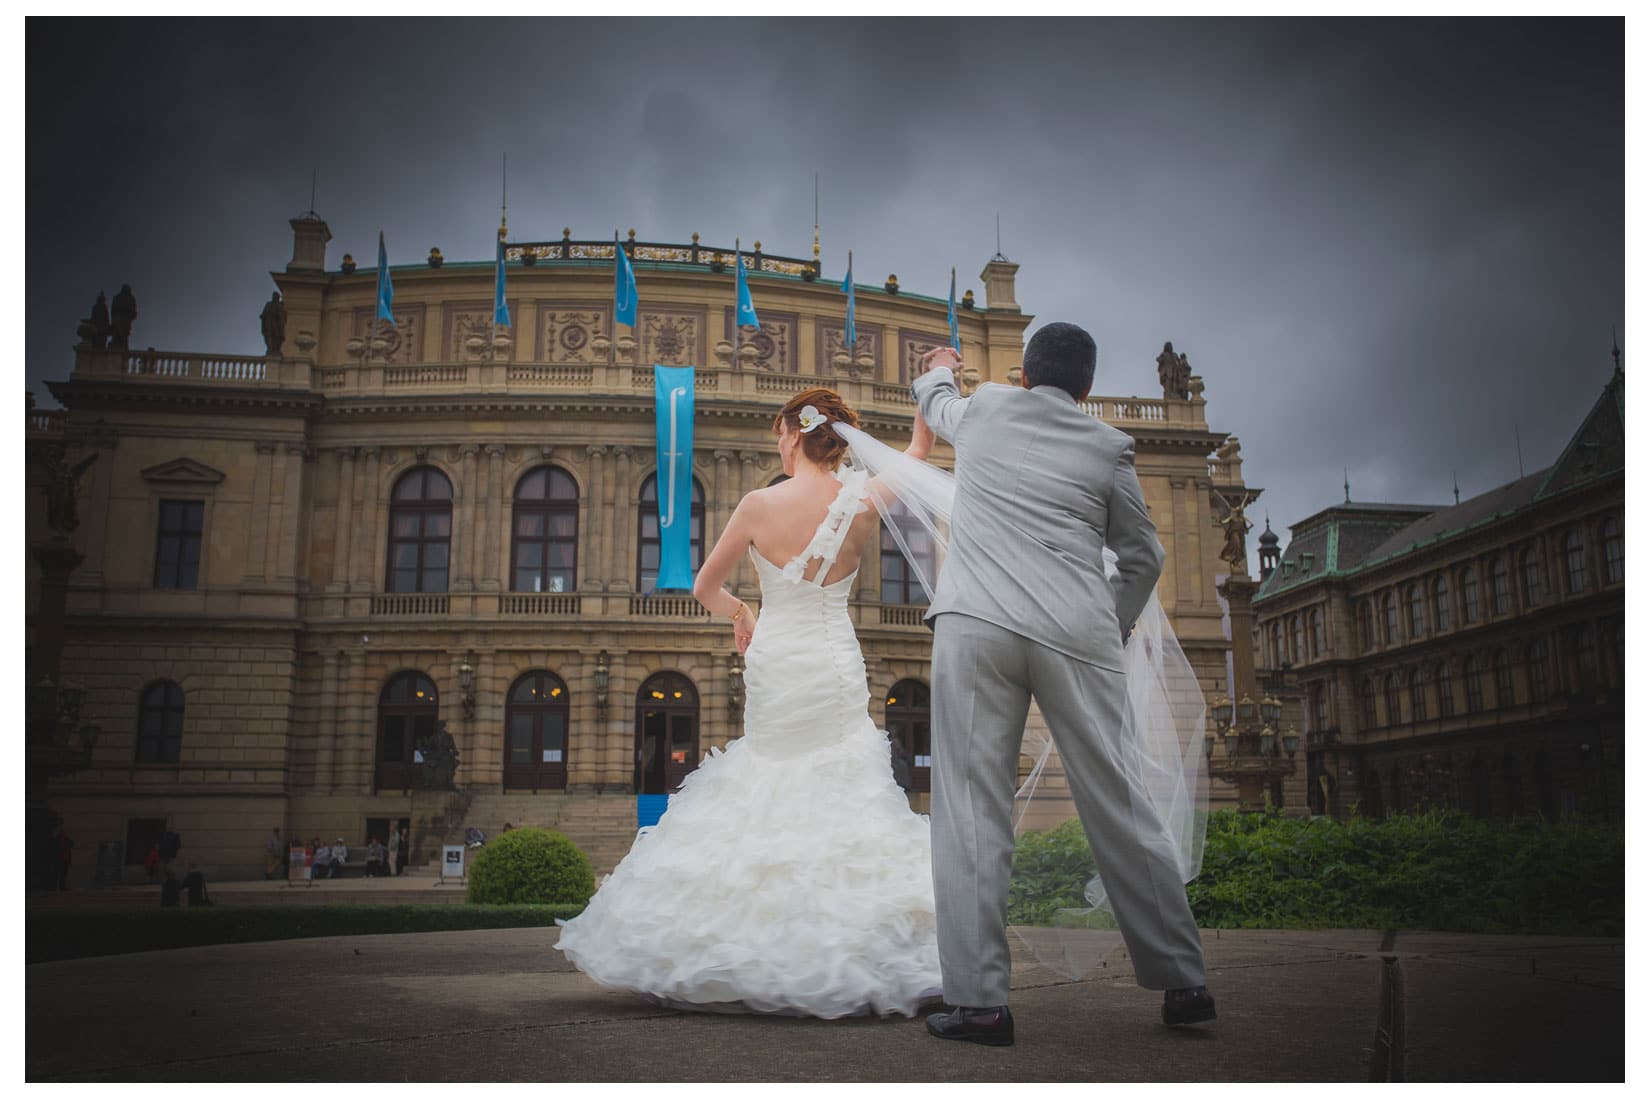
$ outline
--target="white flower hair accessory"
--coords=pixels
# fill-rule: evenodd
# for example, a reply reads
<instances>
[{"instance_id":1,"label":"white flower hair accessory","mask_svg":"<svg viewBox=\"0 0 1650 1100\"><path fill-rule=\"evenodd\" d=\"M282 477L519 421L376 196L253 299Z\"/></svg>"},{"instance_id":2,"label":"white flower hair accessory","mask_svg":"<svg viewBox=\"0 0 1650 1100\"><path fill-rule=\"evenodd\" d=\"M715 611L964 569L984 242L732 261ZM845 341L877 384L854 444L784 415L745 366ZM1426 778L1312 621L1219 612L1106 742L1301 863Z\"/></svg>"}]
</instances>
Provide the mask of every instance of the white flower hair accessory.
<instances>
[{"instance_id":1,"label":"white flower hair accessory","mask_svg":"<svg viewBox=\"0 0 1650 1100\"><path fill-rule=\"evenodd\" d=\"M812 405L805 405L798 413L800 432L805 433L810 432L826 422L828 418Z\"/></svg>"}]
</instances>

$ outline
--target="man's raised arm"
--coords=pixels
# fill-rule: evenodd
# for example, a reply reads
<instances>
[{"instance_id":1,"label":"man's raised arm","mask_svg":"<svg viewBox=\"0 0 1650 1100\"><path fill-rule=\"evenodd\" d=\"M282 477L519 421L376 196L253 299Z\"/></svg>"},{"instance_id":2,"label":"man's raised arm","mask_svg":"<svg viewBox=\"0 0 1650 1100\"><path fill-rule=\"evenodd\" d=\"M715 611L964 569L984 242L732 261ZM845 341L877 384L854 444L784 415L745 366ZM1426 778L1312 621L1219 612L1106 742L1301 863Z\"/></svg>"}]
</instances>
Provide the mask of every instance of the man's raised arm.
<instances>
[{"instance_id":1,"label":"man's raised arm","mask_svg":"<svg viewBox=\"0 0 1650 1100\"><path fill-rule=\"evenodd\" d=\"M951 367L961 362L950 347L931 349L923 356L911 385L912 392L924 420L939 437L954 445L955 437L968 406L969 399L960 396Z\"/></svg>"}]
</instances>

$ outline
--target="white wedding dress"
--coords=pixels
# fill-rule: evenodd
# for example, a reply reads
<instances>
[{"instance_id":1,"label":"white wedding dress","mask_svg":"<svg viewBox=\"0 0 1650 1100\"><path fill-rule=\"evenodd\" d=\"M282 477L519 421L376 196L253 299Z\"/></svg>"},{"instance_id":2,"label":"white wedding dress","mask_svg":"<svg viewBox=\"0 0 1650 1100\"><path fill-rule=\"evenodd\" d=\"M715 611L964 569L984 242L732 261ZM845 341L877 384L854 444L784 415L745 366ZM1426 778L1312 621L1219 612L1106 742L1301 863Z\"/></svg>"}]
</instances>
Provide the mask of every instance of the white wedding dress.
<instances>
[{"instance_id":1,"label":"white wedding dress","mask_svg":"<svg viewBox=\"0 0 1650 1100\"><path fill-rule=\"evenodd\" d=\"M937 996L940 983L927 817L913 813L892 775L888 737L869 716L867 674L847 605L858 572L821 585L867 493L864 470L840 471L841 488L805 552L781 569L751 550L762 591L762 608L746 659L745 734L721 751L713 749L681 786L657 825L640 831L630 852L602 883L583 914L562 924L558 947L579 969L604 986L631 990L673 1007L715 1011L748 1011L832 1018L870 1013L915 1015L919 1002ZM818 560L815 576L805 579L808 564Z\"/></svg>"}]
</instances>

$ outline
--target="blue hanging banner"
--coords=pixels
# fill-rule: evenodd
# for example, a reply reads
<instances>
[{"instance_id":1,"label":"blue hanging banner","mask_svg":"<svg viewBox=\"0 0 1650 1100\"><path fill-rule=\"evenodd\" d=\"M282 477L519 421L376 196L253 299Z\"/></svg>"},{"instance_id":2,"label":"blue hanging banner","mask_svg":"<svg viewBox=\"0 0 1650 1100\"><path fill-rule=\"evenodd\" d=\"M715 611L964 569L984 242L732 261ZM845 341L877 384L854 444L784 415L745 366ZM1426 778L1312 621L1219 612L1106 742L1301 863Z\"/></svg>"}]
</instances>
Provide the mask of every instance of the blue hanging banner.
<instances>
[{"instance_id":1,"label":"blue hanging banner","mask_svg":"<svg viewBox=\"0 0 1650 1100\"><path fill-rule=\"evenodd\" d=\"M694 368L655 366L657 485L661 547L656 589L692 589L694 580L691 552L692 467L694 400Z\"/></svg>"}]
</instances>

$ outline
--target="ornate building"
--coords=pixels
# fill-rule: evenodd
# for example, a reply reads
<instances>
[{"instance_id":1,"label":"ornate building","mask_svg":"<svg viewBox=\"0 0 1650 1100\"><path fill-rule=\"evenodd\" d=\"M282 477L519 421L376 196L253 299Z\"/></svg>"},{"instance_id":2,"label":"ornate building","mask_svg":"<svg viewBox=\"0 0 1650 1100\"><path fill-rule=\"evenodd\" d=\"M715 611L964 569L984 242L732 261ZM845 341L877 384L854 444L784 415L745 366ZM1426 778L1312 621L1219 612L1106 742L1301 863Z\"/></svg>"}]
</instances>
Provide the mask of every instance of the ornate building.
<instances>
[{"instance_id":1,"label":"ornate building","mask_svg":"<svg viewBox=\"0 0 1650 1100\"><path fill-rule=\"evenodd\" d=\"M45 597L39 565L30 562L30 670L52 667L76 698L75 722L97 734L80 769L51 779L49 801L83 847L118 839L129 871L162 828L179 832L192 859L222 875L252 874L269 831L361 841L407 823L417 863L466 825L492 832L506 822L557 826L609 868L634 837L638 794L665 792L741 727L742 679L728 624L710 619L687 593L650 592L658 562L652 364L696 365L693 556L712 543L741 495L782 477L769 422L779 406L802 387L828 383L862 414L868 430L892 443L908 436L914 406L906 382L920 354L947 339L946 302L887 287L859 287L856 345L843 345L843 296L814 261L747 255L761 331L735 333L729 251L628 241L643 297L635 330L612 325L612 242L506 243L511 330L492 328L493 262L395 267L395 327L373 325L374 270L327 264L328 225L313 214L293 221L294 252L262 317L269 355L252 357L106 347L106 324L87 322L68 379L49 383L63 410L30 411L29 447L58 468L98 455L79 485L79 527L53 535L44 512L43 461L30 463L29 543L70 542L83 561ZM1171 372L1164 399L1090 397L1085 407L1136 437L1143 488L1169 555L1159 593L1211 695L1222 686L1228 648L1216 586L1221 539L1210 487L1245 494L1235 442L1206 426L1200 377ZM926 806L928 632L899 554L886 548L865 561L852 605L868 661L873 716L894 732L915 805ZM1028 315L1014 301L1015 264L996 256L983 270L986 305L959 308L966 385L1016 380ZM425 789L426 764L443 723L459 756L453 790ZM748 562L732 582L744 598L758 596Z\"/></svg>"},{"instance_id":2,"label":"ornate building","mask_svg":"<svg viewBox=\"0 0 1650 1100\"><path fill-rule=\"evenodd\" d=\"M1262 587L1256 601L1258 646L1264 663L1292 686L1303 704L1312 806L1318 812L1379 814L1434 805L1459 807L1481 816L1621 815L1624 795L1624 381L1618 358L1616 371L1599 399L1554 465L1449 507L1342 502L1293 525L1286 550L1269 530L1261 538Z\"/></svg>"}]
</instances>

